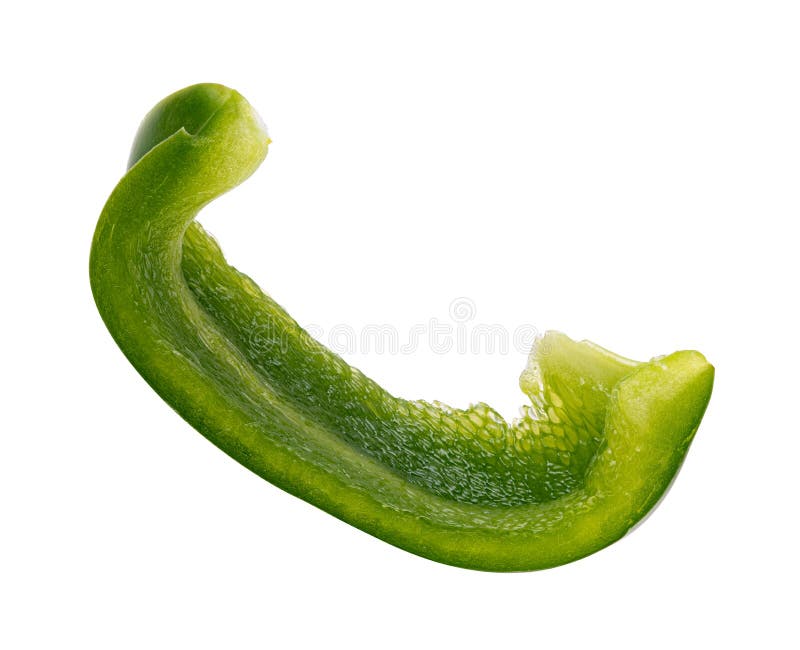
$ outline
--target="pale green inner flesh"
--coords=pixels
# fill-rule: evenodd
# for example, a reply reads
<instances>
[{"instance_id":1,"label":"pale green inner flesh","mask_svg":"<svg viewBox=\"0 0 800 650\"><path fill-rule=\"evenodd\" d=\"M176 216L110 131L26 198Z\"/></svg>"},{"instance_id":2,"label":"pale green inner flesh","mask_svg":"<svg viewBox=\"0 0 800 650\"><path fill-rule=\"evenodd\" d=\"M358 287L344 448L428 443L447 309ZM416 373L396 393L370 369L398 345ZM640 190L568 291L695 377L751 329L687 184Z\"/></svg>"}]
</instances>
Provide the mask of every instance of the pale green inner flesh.
<instances>
[{"instance_id":1,"label":"pale green inner flesh","mask_svg":"<svg viewBox=\"0 0 800 650\"><path fill-rule=\"evenodd\" d=\"M590 344L574 342L562 335L549 334L537 345L520 383L530 401L519 418L510 424L488 406L480 403L462 411L437 403L404 400L393 396L309 336L284 310L245 276L228 265L214 241L194 222L186 232L183 249L182 273L199 304L270 389L297 414L348 443L355 450L385 465L400 477L436 495L456 502L490 506L507 506L548 502L580 489L591 462L602 443L607 404L612 388L638 365Z\"/></svg>"}]
</instances>

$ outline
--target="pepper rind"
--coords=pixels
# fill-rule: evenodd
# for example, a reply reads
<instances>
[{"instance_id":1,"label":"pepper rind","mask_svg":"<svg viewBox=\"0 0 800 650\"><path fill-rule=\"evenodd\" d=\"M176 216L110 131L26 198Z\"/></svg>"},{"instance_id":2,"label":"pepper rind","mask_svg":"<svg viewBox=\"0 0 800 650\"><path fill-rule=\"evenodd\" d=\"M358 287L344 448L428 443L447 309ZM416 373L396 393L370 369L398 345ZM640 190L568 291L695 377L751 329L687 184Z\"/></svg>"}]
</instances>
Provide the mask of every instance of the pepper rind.
<instances>
[{"instance_id":1,"label":"pepper rind","mask_svg":"<svg viewBox=\"0 0 800 650\"><path fill-rule=\"evenodd\" d=\"M110 197L99 220L91 251L90 278L97 307L115 341L146 381L198 431L239 462L272 483L370 534L424 557L462 567L495 571L544 569L584 557L619 539L647 514L675 477L705 411L713 384L713 368L698 352L684 351L641 364L552 332L538 342L520 384L532 401L532 423L554 411L542 426L564 430L564 419L583 435L572 452L546 450L552 472L565 471L551 492L539 494L530 484L536 454L519 443L539 440L517 437L522 425L499 423L489 410L455 410L394 398L314 341L248 278L228 266L217 246L192 220L205 204L244 181L265 158L270 139L256 113L239 93L219 85L200 83L166 98L149 113L136 137L128 171ZM393 446L407 441L412 454L392 446L391 455L346 428L369 425L369 411L383 409L404 411L377 419L375 426ZM457 423L479 413L495 436L484 439L478 429L438 433L429 420L448 417ZM448 448L467 469L450 490L446 464L440 463L434 474L422 475L419 468ZM335 412L338 403L319 387L323 379L349 396L347 418ZM265 328L276 328L295 355L271 348L277 332L249 331L243 313ZM420 420L420 438L392 437L391 426L414 428L415 417ZM531 490L528 503L514 501L516 486ZM475 479L488 480L495 491L481 495ZM553 439L569 443L569 431ZM497 430L510 439L498 442Z\"/></svg>"}]
</instances>

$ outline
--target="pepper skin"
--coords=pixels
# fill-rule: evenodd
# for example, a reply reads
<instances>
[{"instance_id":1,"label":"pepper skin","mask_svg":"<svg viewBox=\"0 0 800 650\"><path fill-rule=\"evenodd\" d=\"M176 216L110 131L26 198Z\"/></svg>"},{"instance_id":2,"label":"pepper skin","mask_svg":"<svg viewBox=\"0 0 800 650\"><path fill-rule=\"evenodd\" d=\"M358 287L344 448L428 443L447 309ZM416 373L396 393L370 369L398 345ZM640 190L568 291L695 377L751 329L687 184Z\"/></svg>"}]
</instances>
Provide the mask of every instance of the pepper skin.
<instances>
[{"instance_id":1,"label":"pepper skin","mask_svg":"<svg viewBox=\"0 0 800 650\"><path fill-rule=\"evenodd\" d=\"M215 241L193 220L203 206L249 177L266 156L269 139L260 119L241 94L220 85L200 84L178 92L159 103L145 119L134 142L129 169L110 196L98 222L91 250L90 280L98 310L119 347L152 388L207 439L248 468L270 482L366 532L418 555L455 566L494 571L536 570L563 564L598 551L623 536L653 508L675 477L702 418L712 390L714 369L699 352L682 351L641 364L552 331L537 340L519 384L531 402L511 424L484 403L458 410L442 404L398 399L315 341L248 277L228 265Z\"/></svg>"}]
</instances>

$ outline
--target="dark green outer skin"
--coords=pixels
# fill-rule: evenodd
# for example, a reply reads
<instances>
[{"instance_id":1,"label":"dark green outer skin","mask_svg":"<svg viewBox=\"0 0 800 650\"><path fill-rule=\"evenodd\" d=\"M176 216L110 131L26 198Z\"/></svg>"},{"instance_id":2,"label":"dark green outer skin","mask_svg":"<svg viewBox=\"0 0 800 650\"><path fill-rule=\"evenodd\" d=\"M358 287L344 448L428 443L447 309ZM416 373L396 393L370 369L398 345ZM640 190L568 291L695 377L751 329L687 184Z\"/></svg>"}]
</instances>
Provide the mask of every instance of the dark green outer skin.
<instances>
[{"instance_id":1,"label":"dark green outer skin","mask_svg":"<svg viewBox=\"0 0 800 650\"><path fill-rule=\"evenodd\" d=\"M98 224L91 252L90 277L98 310L120 348L149 384L186 420L219 448L270 482L369 533L416 554L449 564L481 570L514 571L548 568L586 556L619 539L654 506L676 475L709 401L714 370L698 352L680 352L642 365L552 332L541 341L523 384L533 401L528 413L511 426L484 405L465 410L397 399L311 339L278 305L226 262L213 240L192 220L205 204L247 178L265 157L269 140L249 105L238 93L221 86L205 84L186 89L164 100L146 118L135 141L130 168L108 200Z\"/></svg>"}]
</instances>

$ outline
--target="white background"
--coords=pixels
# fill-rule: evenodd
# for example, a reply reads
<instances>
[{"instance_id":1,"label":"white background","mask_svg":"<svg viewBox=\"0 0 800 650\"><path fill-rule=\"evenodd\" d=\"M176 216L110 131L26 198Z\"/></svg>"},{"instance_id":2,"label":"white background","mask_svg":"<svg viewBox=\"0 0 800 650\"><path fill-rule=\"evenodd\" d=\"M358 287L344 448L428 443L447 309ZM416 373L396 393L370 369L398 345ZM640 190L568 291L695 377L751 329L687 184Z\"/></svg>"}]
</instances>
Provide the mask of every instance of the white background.
<instances>
[{"instance_id":1,"label":"white background","mask_svg":"<svg viewBox=\"0 0 800 650\"><path fill-rule=\"evenodd\" d=\"M800 15L794 2L259 2L32 3L6 8L0 21L3 251L2 263L3 417L0 456L0 646L6 648L797 647L797 470L798 466L797 237L800 167ZM241 468L190 428L146 386L116 348L93 307L87 270L90 240L102 204L121 175L136 125L155 102L184 85L212 80L240 89L264 116L275 144L257 175L200 215L235 264L250 274L303 324L327 333L336 325L390 324L403 336L416 324L448 320L451 301L466 296L477 310L469 325L557 329L639 359L687 347L701 350L718 369L710 407L678 480L660 509L629 537L590 558L546 572L500 575L450 568L399 551L289 496ZM524 400L515 383L526 359L523 350L436 353L423 343L406 355L351 348L344 356L399 395L441 399L458 406L485 399L509 417Z\"/></svg>"}]
</instances>

